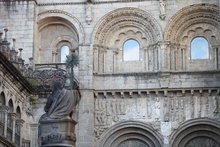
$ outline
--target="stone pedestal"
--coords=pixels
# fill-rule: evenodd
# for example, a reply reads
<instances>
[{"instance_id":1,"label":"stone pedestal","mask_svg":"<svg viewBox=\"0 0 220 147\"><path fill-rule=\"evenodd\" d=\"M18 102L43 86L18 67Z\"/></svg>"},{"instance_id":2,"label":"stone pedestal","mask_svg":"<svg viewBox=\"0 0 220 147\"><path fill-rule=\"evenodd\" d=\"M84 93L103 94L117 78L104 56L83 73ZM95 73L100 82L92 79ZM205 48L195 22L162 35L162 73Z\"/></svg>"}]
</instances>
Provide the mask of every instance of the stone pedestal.
<instances>
[{"instance_id":1,"label":"stone pedestal","mask_svg":"<svg viewBox=\"0 0 220 147\"><path fill-rule=\"evenodd\" d=\"M64 120L46 120L40 121L39 132L39 138L41 143L41 147L75 147L76 138L75 137L75 128L76 122L73 120L66 119Z\"/></svg>"}]
</instances>

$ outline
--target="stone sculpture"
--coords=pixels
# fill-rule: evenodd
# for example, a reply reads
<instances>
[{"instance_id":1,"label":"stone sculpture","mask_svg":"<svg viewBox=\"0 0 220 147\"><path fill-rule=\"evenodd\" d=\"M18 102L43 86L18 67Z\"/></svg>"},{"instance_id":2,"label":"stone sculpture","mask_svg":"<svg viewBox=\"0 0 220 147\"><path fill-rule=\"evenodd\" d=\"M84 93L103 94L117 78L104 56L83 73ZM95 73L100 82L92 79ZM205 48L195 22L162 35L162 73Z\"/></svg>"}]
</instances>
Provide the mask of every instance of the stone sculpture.
<instances>
[{"instance_id":1,"label":"stone sculpture","mask_svg":"<svg viewBox=\"0 0 220 147\"><path fill-rule=\"evenodd\" d=\"M64 88L65 81L65 77L59 79L61 79L62 80L57 80L60 78L56 78L56 73L55 75L54 73L55 77L53 75L52 79L58 79L52 81L51 84L52 93L48 97L46 105L44 109L46 113L42 115L39 121L40 125L39 128L39 136L40 146L43 147L75 147L75 128L76 122L72 117L72 115L80 99L80 94L78 90L79 89L68 89ZM73 87L77 87L79 86L75 86Z\"/></svg>"},{"instance_id":2,"label":"stone sculpture","mask_svg":"<svg viewBox=\"0 0 220 147\"><path fill-rule=\"evenodd\" d=\"M165 0L161 0L159 1L160 5L160 18L163 20L165 20L166 16L166 5Z\"/></svg>"},{"instance_id":3,"label":"stone sculpture","mask_svg":"<svg viewBox=\"0 0 220 147\"><path fill-rule=\"evenodd\" d=\"M42 116L40 120L47 120L64 119L71 119L73 111L73 110L76 106L78 104L79 98L79 94L78 90L68 90L64 88L63 89L62 83L54 81L56 82L52 82L51 86L52 90L52 92L49 96L45 107L44 109L46 113L43 115Z\"/></svg>"}]
</instances>

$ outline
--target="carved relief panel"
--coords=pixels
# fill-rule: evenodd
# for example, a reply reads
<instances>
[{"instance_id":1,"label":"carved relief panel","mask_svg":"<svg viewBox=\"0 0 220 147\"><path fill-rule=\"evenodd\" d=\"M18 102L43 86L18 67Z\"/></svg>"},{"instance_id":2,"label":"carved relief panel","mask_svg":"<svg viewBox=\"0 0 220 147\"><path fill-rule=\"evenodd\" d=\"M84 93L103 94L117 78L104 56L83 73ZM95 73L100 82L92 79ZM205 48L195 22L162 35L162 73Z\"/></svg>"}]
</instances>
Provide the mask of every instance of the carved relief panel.
<instances>
[{"instance_id":1,"label":"carved relief panel","mask_svg":"<svg viewBox=\"0 0 220 147\"><path fill-rule=\"evenodd\" d=\"M95 133L97 138L107 129L117 123L123 121L131 120L142 121L147 122L152 124L155 129L160 130L160 122L171 122L175 124L179 124L187 120L197 118L208 117L210 118L219 116L219 94L218 90L214 89L206 90L193 90L187 89L189 90L169 91L166 90L162 91L129 91L117 92L113 91L109 92L104 91L95 93ZM170 128L176 128L175 125Z\"/></svg>"}]
</instances>

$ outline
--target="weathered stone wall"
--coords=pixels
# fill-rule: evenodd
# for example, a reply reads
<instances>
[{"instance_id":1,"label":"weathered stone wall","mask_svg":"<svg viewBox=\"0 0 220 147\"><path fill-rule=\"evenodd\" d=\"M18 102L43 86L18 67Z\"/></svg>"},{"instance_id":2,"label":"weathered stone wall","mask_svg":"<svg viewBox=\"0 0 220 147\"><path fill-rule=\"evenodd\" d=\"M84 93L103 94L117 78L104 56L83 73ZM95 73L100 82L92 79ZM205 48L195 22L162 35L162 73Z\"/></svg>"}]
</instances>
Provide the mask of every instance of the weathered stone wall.
<instances>
[{"instance_id":1,"label":"weathered stone wall","mask_svg":"<svg viewBox=\"0 0 220 147\"><path fill-rule=\"evenodd\" d=\"M34 39L35 13L35 2L33 1L24 1L16 2L18 1L14 2L0 2L0 20L1 18L0 25L0 29L7 28L10 30L8 34L9 41L12 42L12 37L17 39L16 40L16 47L23 48L24 52L22 56L26 61L27 62L29 62L29 58L33 56Z\"/></svg>"},{"instance_id":2,"label":"weathered stone wall","mask_svg":"<svg viewBox=\"0 0 220 147\"><path fill-rule=\"evenodd\" d=\"M7 26L17 40L19 47L24 45L24 55L26 59L33 56L35 63L46 63L52 61L52 51L59 51L57 44L61 41L66 41L78 46L80 63L76 70L76 75L79 80L82 97L79 107L77 131L77 146L82 147L93 147L105 145L112 146L116 145L120 147L125 146L130 142L124 142L120 129L129 134L136 134L129 139L137 137L139 141L148 138L142 139L140 134L152 134L157 142L152 143L157 146L175 146L175 143L181 143L181 139L178 140L181 131L187 131L191 127L189 123L201 126L206 125L211 126L209 130L219 129L218 125L215 125L219 117L219 79L220 75L219 71L220 63L219 57L220 53L219 43L220 39L219 20L219 0L166 0L166 6L165 19L161 15L159 1L153 0L142 0L138 1L122 0L95 0L88 4L85 0L69 1L71 0L57 0L56 2L51 0L39 0L36 5L34 2L16 4L15 12L1 9L4 22L0 22L1 27ZM190 60L190 41L197 36L205 36L210 44L209 50L210 58L205 60ZM136 62L123 62L123 52L122 45L128 38L136 38L140 43L140 61ZM44 98L42 98L34 108L35 112L33 128L35 135L32 139L33 140L32 147L37 147L37 126L38 120L43 111ZM58 25L63 25L68 32L62 31L58 29ZM53 44L55 42L52 48L44 52L45 46ZM48 29L43 37L41 37L41 28ZM62 34L62 36L50 34L48 32L56 32L56 34ZM115 136L116 144L110 142ZM29 23L27 32L24 24ZM20 40L24 36L29 40ZM143 144L143 141L136 144ZM191 141L188 145L193 144ZM118 140L116 136L120 136Z\"/></svg>"},{"instance_id":3,"label":"weathered stone wall","mask_svg":"<svg viewBox=\"0 0 220 147\"><path fill-rule=\"evenodd\" d=\"M15 72L16 74L16 71L10 71L1 64L0 69L0 87L1 101L3 97L3 99L4 103L1 103L0 107L1 123L1 133L0 135L5 137L5 139L0 142L7 140L13 145L17 144L15 145L19 146L23 144L21 143L30 143L32 139L32 138L36 138L38 136L31 136L34 134L29 133L31 130L31 126L34 121L34 117L32 112L31 99L33 100L34 96L32 95L30 91L27 91L22 82L18 80L19 75L18 74L16 79L15 75L11 74L11 72ZM8 129L2 130L2 129L2 123ZM14 66L13 70L17 70ZM2 59L2 55L1 53L1 57ZM17 137L19 136L20 138Z\"/></svg>"}]
</instances>

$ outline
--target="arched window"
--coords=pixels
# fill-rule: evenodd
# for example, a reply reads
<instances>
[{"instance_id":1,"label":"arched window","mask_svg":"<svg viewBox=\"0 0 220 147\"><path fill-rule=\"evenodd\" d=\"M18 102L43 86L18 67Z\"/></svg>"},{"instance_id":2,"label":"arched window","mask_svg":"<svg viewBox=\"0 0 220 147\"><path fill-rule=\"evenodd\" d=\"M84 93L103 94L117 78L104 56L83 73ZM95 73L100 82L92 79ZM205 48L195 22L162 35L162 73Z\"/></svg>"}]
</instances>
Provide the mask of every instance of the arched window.
<instances>
[{"instance_id":1,"label":"arched window","mask_svg":"<svg viewBox=\"0 0 220 147\"><path fill-rule=\"evenodd\" d=\"M9 108L9 112L12 113L13 113L13 108L14 108L12 100L10 99L8 104Z\"/></svg>"},{"instance_id":2,"label":"arched window","mask_svg":"<svg viewBox=\"0 0 220 147\"><path fill-rule=\"evenodd\" d=\"M21 117L21 111L19 105L16 110L16 116L19 120Z\"/></svg>"},{"instance_id":3,"label":"arched window","mask_svg":"<svg viewBox=\"0 0 220 147\"><path fill-rule=\"evenodd\" d=\"M0 106L3 105L5 105L5 96L3 92L0 94Z\"/></svg>"},{"instance_id":4,"label":"arched window","mask_svg":"<svg viewBox=\"0 0 220 147\"><path fill-rule=\"evenodd\" d=\"M123 46L123 60L126 61L138 61L140 57L139 56L140 45L139 44L136 40L131 39L126 41L125 42Z\"/></svg>"},{"instance_id":5,"label":"arched window","mask_svg":"<svg viewBox=\"0 0 220 147\"><path fill-rule=\"evenodd\" d=\"M209 59L209 44L207 40L203 37L198 37L194 38L191 42L191 59L195 60L198 59Z\"/></svg>"},{"instance_id":6,"label":"arched window","mask_svg":"<svg viewBox=\"0 0 220 147\"><path fill-rule=\"evenodd\" d=\"M12 99L10 99L8 103L9 109L9 111L7 119L7 124L8 130L7 131L8 137L7 137L11 142L12 140L13 136L12 138L13 134L12 132L13 128L13 123L12 114L14 111L13 112L14 108L14 107Z\"/></svg>"},{"instance_id":7,"label":"arched window","mask_svg":"<svg viewBox=\"0 0 220 147\"><path fill-rule=\"evenodd\" d=\"M60 49L60 59L61 63L66 63L67 57L65 56L69 55L70 50L69 46L63 45Z\"/></svg>"}]
</instances>

